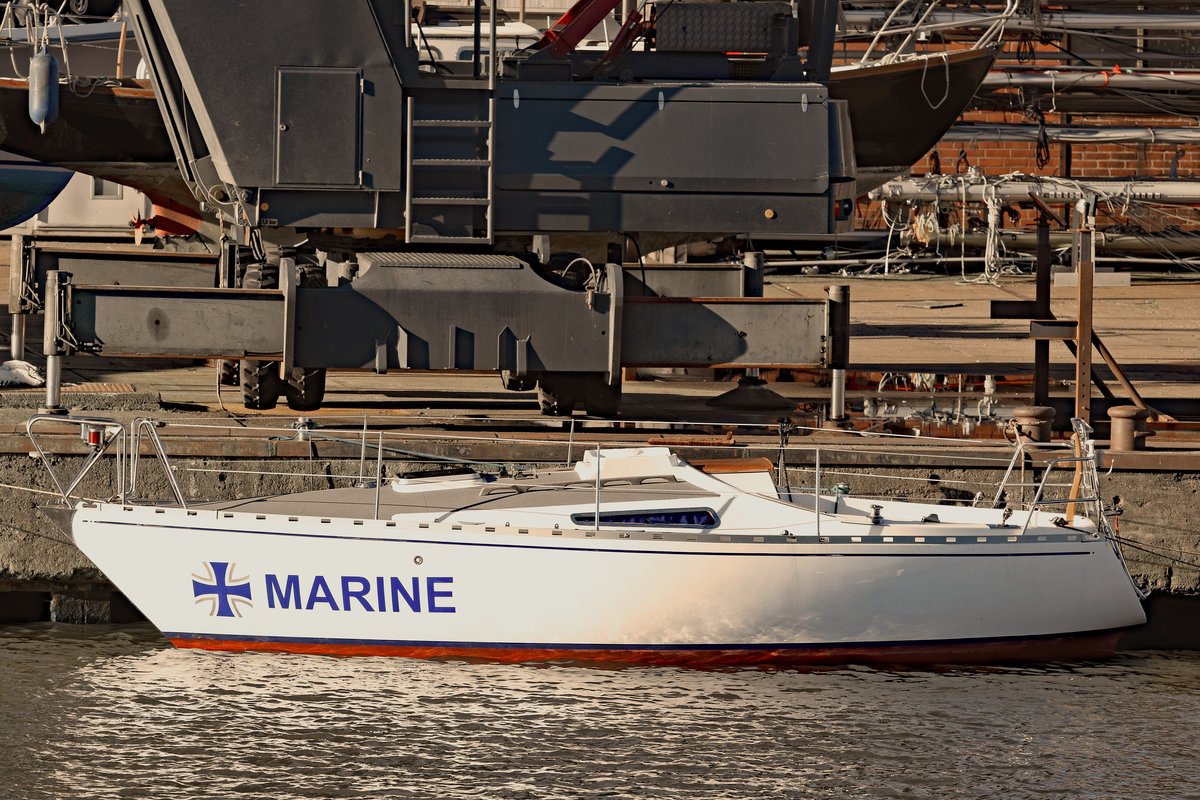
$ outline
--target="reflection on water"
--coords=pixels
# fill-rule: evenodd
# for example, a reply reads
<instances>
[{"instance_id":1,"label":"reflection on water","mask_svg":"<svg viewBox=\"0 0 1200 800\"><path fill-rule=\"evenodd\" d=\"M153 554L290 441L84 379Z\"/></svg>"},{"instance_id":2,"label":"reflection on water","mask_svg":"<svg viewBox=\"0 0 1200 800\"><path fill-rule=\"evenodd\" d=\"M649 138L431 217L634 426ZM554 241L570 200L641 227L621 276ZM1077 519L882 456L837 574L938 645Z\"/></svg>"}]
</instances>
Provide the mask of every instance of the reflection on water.
<instances>
[{"instance_id":1,"label":"reflection on water","mask_svg":"<svg viewBox=\"0 0 1200 800\"><path fill-rule=\"evenodd\" d=\"M611 669L262 654L228 654L172 649L148 626L76 627L48 625L0 628L0 783L13 798L222 797L423 798L1200 798L1200 654L1138 653L1105 663L960 670L893 671L854 667L811 671Z\"/></svg>"}]
</instances>

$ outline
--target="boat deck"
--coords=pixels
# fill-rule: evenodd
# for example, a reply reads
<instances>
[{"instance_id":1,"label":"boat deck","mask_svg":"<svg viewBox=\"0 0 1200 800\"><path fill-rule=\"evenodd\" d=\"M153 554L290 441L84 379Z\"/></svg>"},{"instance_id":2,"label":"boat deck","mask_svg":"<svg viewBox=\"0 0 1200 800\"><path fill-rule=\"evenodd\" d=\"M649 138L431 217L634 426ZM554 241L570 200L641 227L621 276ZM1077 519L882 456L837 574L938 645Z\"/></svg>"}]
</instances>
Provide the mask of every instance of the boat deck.
<instances>
[{"instance_id":1,"label":"boat deck","mask_svg":"<svg viewBox=\"0 0 1200 800\"><path fill-rule=\"evenodd\" d=\"M494 481L459 489L431 492L396 492L386 484L377 492L373 486L338 488L259 498L188 504L192 508L247 513L358 519L374 517L376 501L378 496L378 518L387 519L398 514L419 514L473 510L498 511L517 509L541 509L567 505L576 506L587 504L594 495L595 488L585 485L546 487L538 492L536 482L527 482L523 486L536 488L531 491L506 489L504 482ZM715 498L715 494L682 481L668 484L650 484L642 486L603 487L605 504L667 499L694 502Z\"/></svg>"}]
</instances>

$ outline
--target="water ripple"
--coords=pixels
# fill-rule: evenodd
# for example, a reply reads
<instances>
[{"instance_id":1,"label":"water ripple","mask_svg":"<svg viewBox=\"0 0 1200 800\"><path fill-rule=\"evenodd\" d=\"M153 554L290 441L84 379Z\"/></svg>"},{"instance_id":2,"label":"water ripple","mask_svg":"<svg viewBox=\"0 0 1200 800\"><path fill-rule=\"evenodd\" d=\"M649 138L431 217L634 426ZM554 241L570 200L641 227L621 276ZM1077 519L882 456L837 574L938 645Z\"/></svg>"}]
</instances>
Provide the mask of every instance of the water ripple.
<instances>
[{"instance_id":1,"label":"water ripple","mask_svg":"<svg viewBox=\"0 0 1200 800\"><path fill-rule=\"evenodd\" d=\"M1107 662L1067 666L892 671L857 667L808 671L625 669L220 653L171 649L147 626L83 628L43 625L0 629L0 733L7 744L0 779L12 798L376 798L939 798L1200 798L1200 756L1192 734L1200 723L1200 654L1142 653Z\"/></svg>"}]
</instances>

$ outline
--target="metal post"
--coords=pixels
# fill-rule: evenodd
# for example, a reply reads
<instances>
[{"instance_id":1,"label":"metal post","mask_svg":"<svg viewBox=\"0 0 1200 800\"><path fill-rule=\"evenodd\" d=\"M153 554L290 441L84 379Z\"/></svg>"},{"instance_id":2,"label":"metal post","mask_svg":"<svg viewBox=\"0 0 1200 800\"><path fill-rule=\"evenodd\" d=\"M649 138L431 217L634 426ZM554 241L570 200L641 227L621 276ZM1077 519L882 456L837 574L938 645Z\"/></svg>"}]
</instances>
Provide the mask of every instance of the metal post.
<instances>
[{"instance_id":1,"label":"metal post","mask_svg":"<svg viewBox=\"0 0 1200 800\"><path fill-rule=\"evenodd\" d=\"M833 52L836 16L839 10L839 4L834 0L815 0L812 6L811 37L806 65L806 79L811 82L826 82L830 79Z\"/></svg>"},{"instance_id":2,"label":"metal post","mask_svg":"<svg viewBox=\"0 0 1200 800\"><path fill-rule=\"evenodd\" d=\"M1041 320L1051 320L1050 291L1051 271L1050 222L1045 213L1039 213L1037 230L1035 311L1035 318ZM1034 381L1033 406L1048 406L1049 394L1049 364L1050 340L1035 340Z\"/></svg>"},{"instance_id":3,"label":"metal post","mask_svg":"<svg viewBox=\"0 0 1200 800\"><path fill-rule=\"evenodd\" d=\"M743 256L743 263L744 267L742 292L749 297L763 297L763 292L762 272L764 259L764 254L760 251L747 251ZM751 367L746 370L746 377L751 385L761 384L761 372L759 367Z\"/></svg>"},{"instance_id":4,"label":"metal post","mask_svg":"<svg viewBox=\"0 0 1200 800\"><path fill-rule=\"evenodd\" d=\"M844 420L846 417L845 404L845 369L833 369L831 375L831 393L830 416L830 420Z\"/></svg>"},{"instance_id":5,"label":"metal post","mask_svg":"<svg viewBox=\"0 0 1200 800\"><path fill-rule=\"evenodd\" d=\"M744 271L742 291L744 297L763 297L763 278L764 254L760 251L749 251L743 254Z\"/></svg>"},{"instance_id":6,"label":"metal post","mask_svg":"<svg viewBox=\"0 0 1200 800\"><path fill-rule=\"evenodd\" d=\"M12 329L10 343L11 358L18 360L24 359L26 324L25 315L21 314L12 314Z\"/></svg>"},{"instance_id":7,"label":"metal post","mask_svg":"<svg viewBox=\"0 0 1200 800\"><path fill-rule=\"evenodd\" d=\"M61 271L53 270L46 273L45 312L43 343L43 351L46 358L46 406L38 412L44 414L63 414L68 413L61 406L61 351L58 339L58 334L61 321L61 285L66 282Z\"/></svg>"},{"instance_id":8,"label":"metal post","mask_svg":"<svg viewBox=\"0 0 1200 800\"><path fill-rule=\"evenodd\" d=\"M473 12L474 31L473 36L473 50L474 54L473 73L473 77L478 80L481 76L482 56L481 51L481 6L482 0L475 0ZM489 59L493 55L489 53ZM494 6L495 0L492 0Z\"/></svg>"},{"instance_id":9,"label":"metal post","mask_svg":"<svg viewBox=\"0 0 1200 800\"><path fill-rule=\"evenodd\" d=\"M849 344L849 311L850 287L846 285L828 286L827 340L826 345L828 363L831 370L831 394L829 419L834 420L844 420L846 416L845 391L845 375L848 364Z\"/></svg>"},{"instance_id":10,"label":"metal post","mask_svg":"<svg viewBox=\"0 0 1200 800\"><path fill-rule=\"evenodd\" d=\"M819 448L815 448L814 492L814 509L816 517L816 534L820 539L820 487L821 483L820 476L820 453Z\"/></svg>"},{"instance_id":11,"label":"metal post","mask_svg":"<svg viewBox=\"0 0 1200 800\"><path fill-rule=\"evenodd\" d=\"M367 416L364 414L363 422L363 426L361 434L360 449L360 466L358 480L359 485L364 484L365 478L365 456L367 428Z\"/></svg>"},{"instance_id":12,"label":"metal post","mask_svg":"<svg viewBox=\"0 0 1200 800\"><path fill-rule=\"evenodd\" d=\"M599 532L600 504L601 472L601 446L599 441L596 442L596 469L595 492L595 505L594 530Z\"/></svg>"},{"instance_id":13,"label":"metal post","mask_svg":"<svg viewBox=\"0 0 1200 800\"><path fill-rule=\"evenodd\" d=\"M382 460L383 456L382 431L379 430L377 444L377 468L375 486L375 496L374 519L379 520L380 497L382 482Z\"/></svg>"},{"instance_id":14,"label":"metal post","mask_svg":"<svg viewBox=\"0 0 1200 800\"><path fill-rule=\"evenodd\" d=\"M61 357L57 355L47 355L46 360L46 404L44 408L38 410L40 414L66 414L66 409L61 408Z\"/></svg>"}]
</instances>

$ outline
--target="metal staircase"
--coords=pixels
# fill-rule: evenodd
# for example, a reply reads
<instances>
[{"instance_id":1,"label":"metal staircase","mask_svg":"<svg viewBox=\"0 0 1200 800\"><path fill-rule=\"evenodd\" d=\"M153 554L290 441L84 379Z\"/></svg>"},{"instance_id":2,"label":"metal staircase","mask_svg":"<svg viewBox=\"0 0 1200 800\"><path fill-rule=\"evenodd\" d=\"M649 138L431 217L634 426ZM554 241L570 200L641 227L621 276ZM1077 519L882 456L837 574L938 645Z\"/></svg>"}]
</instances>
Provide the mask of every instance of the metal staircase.
<instances>
[{"instance_id":1,"label":"metal staircase","mask_svg":"<svg viewBox=\"0 0 1200 800\"><path fill-rule=\"evenodd\" d=\"M487 118L430 118L418 116L418 103L411 94L408 99L407 116L406 240L411 243L466 244L492 244L493 238L494 162L494 95L490 88L483 91ZM457 91L474 94L481 91L463 88ZM477 107L477 103L467 103L467 107Z\"/></svg>"},{"instance_id":2,"label":"metal staircase","mask_svg":"<svg viewBox=\"0 0 1200 800\"><path fill-rule=\"evenodd\" d=\"M406 119L407 164L406 177L405 235L408 243L487 245L494 243L494 224L496 77L499 61L496 49L496 15L494 2L489 9L489 35L487 39L486 80L478 76L485 57L476 52L474 78L447 77L430 80L430 91L426 93L414 86L407 98Z\"/></svg>"}]
</instances>

